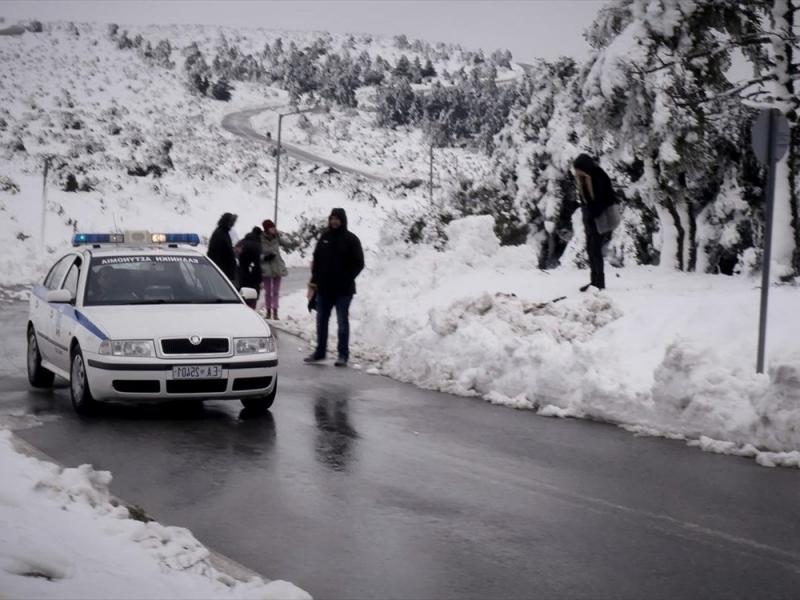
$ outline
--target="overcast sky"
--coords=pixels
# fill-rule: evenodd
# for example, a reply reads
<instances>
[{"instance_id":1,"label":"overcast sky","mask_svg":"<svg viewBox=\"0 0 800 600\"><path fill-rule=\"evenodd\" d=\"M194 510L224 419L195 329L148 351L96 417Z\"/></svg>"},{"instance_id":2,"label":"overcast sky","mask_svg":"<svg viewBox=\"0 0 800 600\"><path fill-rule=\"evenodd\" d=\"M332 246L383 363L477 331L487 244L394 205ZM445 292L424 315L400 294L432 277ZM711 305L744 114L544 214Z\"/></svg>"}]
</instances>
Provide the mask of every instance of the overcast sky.
<instances>
[{"instance_id":1,"label":"overcast sky","mask_svg":"<svg viewBox=\"0 0 800 600\"><path fill-rule=\"evenodd\" d=\"M459 43L465 48L510 49L516 60L525 61L536 57L553 58L563 55L585 58L589 50L581 34L606 0L403 0L297 0L293 1L141 0L0 0L0 14L8 24L27 18L37 18L44 21L60 20L114 22L121 24L190 23L297 30L324 30L337 33L407 34L410 38Z\"/></svg>"}]
</instances>

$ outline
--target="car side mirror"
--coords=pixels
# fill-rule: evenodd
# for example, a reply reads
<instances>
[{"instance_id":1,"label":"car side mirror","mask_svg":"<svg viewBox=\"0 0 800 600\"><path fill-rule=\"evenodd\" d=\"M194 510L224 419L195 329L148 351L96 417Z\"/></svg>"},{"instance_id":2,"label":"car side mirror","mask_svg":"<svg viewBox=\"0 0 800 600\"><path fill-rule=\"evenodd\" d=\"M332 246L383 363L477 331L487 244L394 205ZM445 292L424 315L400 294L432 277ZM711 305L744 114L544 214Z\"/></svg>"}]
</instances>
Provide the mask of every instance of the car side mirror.
<instances>
[{"instance_id":1,"label":"car side mirror","mask_svg":"<svg viewBox=\"0 0 800 600\"><path fill-rule=\"evenodd\" d=\"M242 287L240 290L240 296L245 300L257 300L258 296L258 292L254 288L246 287Z\"/></svg>"},{"instance_id":2,"label":"car side mirror","mask_svg":"<svg viewBox=\"0 0 800 600\"><path fill-rule=\"evenodd\" d=\"M49 290L46 295L46 301L49 303L71 303L75 300L72 292L66 289L59 289L57 290Z\"/></svg>"}]
</instances>

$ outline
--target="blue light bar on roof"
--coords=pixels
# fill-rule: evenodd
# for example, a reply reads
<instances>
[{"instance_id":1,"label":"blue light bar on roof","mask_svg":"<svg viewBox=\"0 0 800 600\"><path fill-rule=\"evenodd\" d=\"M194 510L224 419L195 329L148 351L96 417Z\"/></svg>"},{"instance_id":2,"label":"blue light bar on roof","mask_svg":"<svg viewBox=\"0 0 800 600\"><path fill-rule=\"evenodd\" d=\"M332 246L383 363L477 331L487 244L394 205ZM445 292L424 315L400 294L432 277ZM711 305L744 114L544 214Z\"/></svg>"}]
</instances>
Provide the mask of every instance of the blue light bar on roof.
<instances>
[{"instance_id":1,"label":"blue light bar on roof","mask_svg":"<svg viewBox=\"0 0 800 600\"><path fill-rule=\"evenodd\" d=\"M104 234L94 233L78 233L73 235L72 242L72 246L104 244L185 244L195 246L199 245L200 241L199 235L195 233L163 233L129 232L126 240L126 235L122 233L108 233Z\"/></svg>"},{"instance_id":2,"label":"blue light bar on roof","mask_svg":"<svg viewBox=\"0 0 800 600\"><path fill-rule=\"evenodd\" d=\"M124 238L123 234L117 233L106 234L90 233L79 233L73 235L72 244L74 246L110 243L119 244L124 242Z\"/></svg>"},{"instance_id":3,"label":"blue light bar on roof","mask_svg":"<svg viewBox=\"0 0 800 600\"><path fill-rule=\"evenodd\" d=\"M156 243L160 242L170 244L188 244L194 246L198 245L200 241L199 235L195 233L168 233L164 234L153 234L153 242Z\"/></svg>"}]
</instances>

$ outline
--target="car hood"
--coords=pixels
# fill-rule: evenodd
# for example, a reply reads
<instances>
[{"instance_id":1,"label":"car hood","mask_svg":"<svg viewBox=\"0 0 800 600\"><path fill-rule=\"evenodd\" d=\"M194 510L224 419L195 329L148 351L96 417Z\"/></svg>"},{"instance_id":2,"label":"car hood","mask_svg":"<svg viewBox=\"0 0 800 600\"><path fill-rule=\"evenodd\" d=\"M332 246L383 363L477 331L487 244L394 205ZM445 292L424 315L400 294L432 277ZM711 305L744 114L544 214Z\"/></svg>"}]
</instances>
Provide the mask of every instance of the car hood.
<instances>
[{"instance_id":1,"label":"car hood","mask_svg":"<svg viewBox=\"0 0 800 600\"><path fill-rule=\"evenodd\" d=\"M204 337L241 337L270 335L269 326L255 311L243 304L182 305L91 306L79 309L85 317L111 339L149 339L167 337L187 337L193 335Z\"/></svg>"}]
</instances>

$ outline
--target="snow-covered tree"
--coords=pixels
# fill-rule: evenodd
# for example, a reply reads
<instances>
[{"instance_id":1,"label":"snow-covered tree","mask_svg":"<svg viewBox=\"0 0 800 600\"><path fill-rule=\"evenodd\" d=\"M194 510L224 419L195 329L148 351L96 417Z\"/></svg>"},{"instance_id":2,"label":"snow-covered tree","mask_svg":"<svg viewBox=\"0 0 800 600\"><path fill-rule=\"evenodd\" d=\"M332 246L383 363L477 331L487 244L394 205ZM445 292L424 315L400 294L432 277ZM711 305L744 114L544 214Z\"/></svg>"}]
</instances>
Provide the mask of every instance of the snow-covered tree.
<instances>
[{"instance_id":1,"label":"snow-covered tree","mask_svg":"<svg viewBox=\"0 0 800 600\"><path fill-rule=\"evenodd\" d=\"M620 0L602 9L587 36L595 51L585 76L583 116L589 128L591 148L617 162L623 170L642 172L634 188L643 201L658 212L661 232L663 266L694 270L699 253L709 251L697 227L697 220L715 200L731 170L742 173L740 166L750 147L746 132L740 124L750 122L756 111L740 102L744 99L772 102L796 121L797 96L793 93L793 49L797 47L797 36L793 29L794 0L729 1L716 0L700 3L678 1ZM791 156L779 166L779 179L787 184L776 209L776 261L782 265L782 275L790 274L792 254L797 249L797 231L792 232L791 210L796 214L796 193L791 193ZM755 69L753 77L737 84L728 79L733 51L739 49ZM762 236L761 231L748 231L745 237Z\"/></svg>"}]
</instances>

